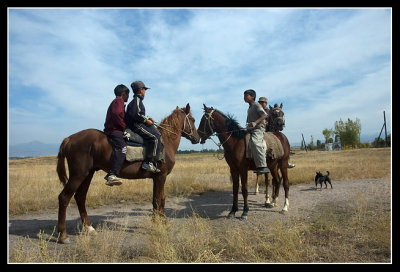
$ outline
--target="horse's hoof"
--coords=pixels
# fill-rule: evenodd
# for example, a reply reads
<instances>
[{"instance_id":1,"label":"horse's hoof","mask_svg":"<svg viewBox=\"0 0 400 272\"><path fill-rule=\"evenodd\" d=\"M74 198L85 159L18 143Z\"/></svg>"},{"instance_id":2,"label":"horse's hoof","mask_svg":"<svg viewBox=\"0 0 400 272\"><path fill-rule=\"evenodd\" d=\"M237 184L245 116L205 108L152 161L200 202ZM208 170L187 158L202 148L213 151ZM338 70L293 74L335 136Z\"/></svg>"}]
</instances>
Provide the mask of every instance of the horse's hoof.
<instances>
[{"instance_id":1,"label":"horse's hoof","mask_svg":"<svg viewBox=\"0 0 400 272\"><path fill-rule=\"evenodd\" d=\"M282 210L281 209L280 214L287 214L288 212L288 210Z\"/></svg>"},{"instance_id":2,"label":"horse's hoof","mask_svg":"<svg viewBox=\"0 0 400 272\"><path fill-rule=\"evenodd\" d=\"M84 225L82 229L82 232L86 234L92 235L94 236L98 234L97 232L92 226L88 226Z\"/></svg>"},{"instance_id":3,"label":"horse's hoof","mask_svg":"<svg viewBox=\"0 0 400 272\"><path fill-rule=\"evenodd\" d=\"M235 213L232 213L232 212L228 214L227 218L235 218Z\"/></svg>"},{"instance_id":4,"label":"horse's hoof","mask_svg":"<svg viewBox=\"0 0 400 272\"><path fill-rule=\"evenodd\" d=\"M273 204L269 203L265 203L265 207L268 208L272 208L275 206Z\"/></svg>"},{"instance_id":5,"label":"horse's hoof","mask_svg":"<svg viewBox=\"0 0 400 272\"><path fill-rule=\"evenodd\" d=\"M98 233L92 226L90 226L87 231L89 235L95 236L99 234Z\"/></svg>"},{"instance_id":6,"label":"horse's hoof","mask_svg":"<svg viewBox=\"0 0 400 272\"><path fill-rule=\"evenodd\" d=\"M247 215L242 215L240 219L242 221L246 221L247 219Z\"/></svg>"},{"instance_id":7,"label":"horse's hoof","mask_svg":"<svg viewBox=\"0 0 400 272\"><path fill-rule=\"evenodd\" d=\"M66 239L60 239L59 238L58 243L63 244L70 244L71 242L69 238L64 238Z\"/></svg>"}]
</instances>

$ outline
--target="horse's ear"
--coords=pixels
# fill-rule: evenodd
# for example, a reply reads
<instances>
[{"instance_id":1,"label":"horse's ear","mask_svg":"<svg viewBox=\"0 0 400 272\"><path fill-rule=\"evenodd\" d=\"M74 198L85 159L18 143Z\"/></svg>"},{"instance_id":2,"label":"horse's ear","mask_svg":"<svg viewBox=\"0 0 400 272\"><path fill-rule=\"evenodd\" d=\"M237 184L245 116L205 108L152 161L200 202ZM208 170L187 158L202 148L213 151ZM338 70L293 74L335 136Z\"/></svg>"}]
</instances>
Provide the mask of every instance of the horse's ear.
<instances>
[{"instance_id":1,"label":"horse's ear","mask_svg":"<svg viewBox=\"0 0 400 272\"><path fill-rule=\"evenodd\" d=\"M207 106L203 103L204 111L208 110L207 109Z\"/></svg>"},{"instance_id":2,"label":"horse's ear","mask_svg":"<svg viewBox=\"0 0 400 272\"><path fill-rule=\"evenodd\" d=\"M185 113L188 114L189 114L190 110L190 107L189 102L186 106Z\"/></svg>"},{"instance_id":3,"label":"horse's ear","mask_svg":"<svg viewBox=\"0 0 400 272\"><path fill-rule=\"evenodd\" d=\"M176 107L177 111L179 108L177 105Z\"/></svg>"},{"instance_id":4,"label":"horse's ear","mask_svg":"<svg viewBox=\"0 0 400 272\"><path fill-rule=\"evenodd\" d=\"M283 103L281 103L280 106L281 110L283 107Z\"/></svg>"},{"instance_id":5,"label":"horse's ear","mask_svg":"<svg viewBox=\"0 0 400 272\"><path fill-rule=\"evenodd\" d=\"M271 105L268 105L270 110L271 109L272 109Z\"/></svg>"}]
</instances>

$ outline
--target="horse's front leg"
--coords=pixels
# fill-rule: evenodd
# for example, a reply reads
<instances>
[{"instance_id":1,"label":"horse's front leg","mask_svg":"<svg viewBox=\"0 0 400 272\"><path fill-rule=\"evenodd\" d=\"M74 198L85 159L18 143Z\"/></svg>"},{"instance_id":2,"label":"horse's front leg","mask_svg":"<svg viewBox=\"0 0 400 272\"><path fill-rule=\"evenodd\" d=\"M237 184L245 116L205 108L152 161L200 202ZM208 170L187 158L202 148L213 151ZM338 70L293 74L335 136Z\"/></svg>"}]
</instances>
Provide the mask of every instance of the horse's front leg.
<instances>
[{"instance_id":1,"label":"horse's front leg","mask_svg":"<svg viewBox=\"0 0 400 272\"><path fill-rule=\"evenodd\" d=\"M278 201L280 185L279 179L278 168L276 164L270 167L272 179L272 201L268 207L277 207L278 205L277 201Z\"/></svg>"},{"instance_id":2,"label":"horse's front leg","mask_svg":"<svg viewBox=\"0 0 400 272\"><path fill-rule=\"evenodd\" d=\"M159 217L165 220L165 196L164 187L166 179L166 175L156 175L153 179L153 216L154 218Z\"/></svg>"},{"instance_id":3,"label":"horse's front leg","mask_svg":"<svg viewBox=\"0 0 400 272\"><path fill-rule=\"evenodd\" d=\"M265 178L266 192L266 196L265 207L270 208L274 207L272 206L270 197L269 192L269 187L271 187L272 194L274 194L274 189L272 185L272 180L271 182L268 178L268 173L265 173Z\"/></svg>"},{"instance_id":4,"label":"horse's front leg","mask_svg":"<svg viewBox=\"0 0 400 272\"><path fill-rule=\"evenodd\" d=\"M289 204L289 182L287 170L287 162L283 162L286 164L280 166L281 171L283 180L283 185L285 192L285 203L283 208L281 212L284 213L288 212Z\"/></svg>"},{"instance_id":5,"label":"horse's front leg","mask_svg":"<svg viewBox=\"0 0 400 272\"><path fill-rule=\"evenodd\" d=\"M255 186L256 184L255 191L255 195L258 195L259 193L259 178L263 175L259 173L257 173L256 178L256 182Z\"/></svg>"},{"instance_id":6,"label":"horse's front leg","mask_svg":"<svg viewBox=\"0 0 400 272\"><path fill-rule=\"evenodd\" d=\"M235 171L231 171L231 174L233 186L233 204L230 213L228 214L228 218L234 218L235 216L235 214L238 210L238 198L239 180L239 173Z\"/></svg>"},{"instance_id":7,"label":"horse's front leg","mask_svg":"<svg viewBox=\"0 0 400 272\"><path fill-rule=\"evenodd\" d=\"M249 209L248 204L248 189L247 187L248 175L247 168L245 171L241 171L240 175L242 188L242 194L244 202L244 206L243 211L241 218L241 220L246 220Z\"/></svg>"}]
</instances>

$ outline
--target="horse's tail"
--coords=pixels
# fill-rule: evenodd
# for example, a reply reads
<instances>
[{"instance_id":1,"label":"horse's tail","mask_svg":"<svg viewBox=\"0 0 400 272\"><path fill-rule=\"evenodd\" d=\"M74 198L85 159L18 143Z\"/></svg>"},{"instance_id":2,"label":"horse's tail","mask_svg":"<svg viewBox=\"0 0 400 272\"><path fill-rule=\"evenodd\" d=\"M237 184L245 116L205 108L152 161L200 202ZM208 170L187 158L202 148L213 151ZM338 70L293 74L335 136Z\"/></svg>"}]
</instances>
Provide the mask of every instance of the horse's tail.
<instances>
[{"instance_id":1,"label":"horse's tail","mask_svg":"<svg viewBox=\"0 0 400 272\"><path fill-rule=\"evenodd\" d=\"M327 171L328 174L327 175L329 178L330 173L331 172Z\"/></svg>"},{"instance_id":2,"label":"horse's tail","mask_svg":"<svg viewBox=\"0 0 400 272\"><path fill-rule=\"evenodd\" d=\"M60 181L63 185L65 188L66 182L67 184L68 178L66 173L65 162L65 150L66 146L70 140L70 138L68 137L66 138L65 138L60 146L58 155L57 168L57 173Z\"/></svg>"}]
</instances>

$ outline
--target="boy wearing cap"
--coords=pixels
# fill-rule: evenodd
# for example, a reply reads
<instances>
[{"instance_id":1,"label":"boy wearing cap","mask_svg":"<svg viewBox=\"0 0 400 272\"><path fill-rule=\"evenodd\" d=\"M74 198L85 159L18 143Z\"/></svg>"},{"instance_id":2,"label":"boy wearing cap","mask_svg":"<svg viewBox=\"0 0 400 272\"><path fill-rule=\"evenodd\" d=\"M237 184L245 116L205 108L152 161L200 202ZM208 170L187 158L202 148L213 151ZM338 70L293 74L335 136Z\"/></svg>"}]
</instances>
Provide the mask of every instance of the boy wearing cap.
<instances>
[{"instance_id":1,"label":"boy wearing cap","mask_svg":"<svg viewBox=\"0 0 400 272\"><path fill-rule=\"evenodd\" d=\"M124 102L127 102L129 97L129 88L121 84L116 86L114 90L116 97L111 103L108 109L104 126L104 132L107 136L110 143L112 147L112 153L110 159L111 166L109 173L105 177L106 181L106 185L112 186L115 185L121 185L122 181L116 176L118 176L126 156L126 144L123 135L126 125L124 121L125 111L125 106Z\"/></svg>"},{"instance_id":2,"label":"boy wearing cap","mask_svg":"<svg viewBox=\"0 0 400 272\"><path fill-rule=\"evenodd\" d=\"M267 108L268 99L265 97L260 97L258 100L258 102L262 107L267 114L269 115L269 108Z\"/></svg>"},{"instance_id":3,"label":"boy wearing cap","mask_svg":"<svg viewBox=\"0 0 400 272\"><path fill-rule=\"evenodd\" d=\"M244 101L249 104L249 108L247 114L247 128L251 136L250 141L251 149L254 161L257 168L256 173L267 173L271 171L267 168L266 157L266 151L263 144L263 139L265 130L265 126L266 122L265 120L268 116L262 107L259 103L255 101L256 97L256 92L251 89L244 91Z\"/></svg>"},{"instance_id":4,"label":"boy wearing cap","mask_svg":"<svg viewBox=\"0 0 400 272\"><path fill-rule=\"evenodd\" d=\"M128 127L134 132L142 136L146 144L146 158L142 164L142 168L149 172L157 173L161 171L156 167L154 159L158 157L160 153L161 143L160 139L161 135L154 125L154 120L151 118L147 118L143 101L147 89L150 89L141 81L134 81L131 85L134 95L133 99L128 105L125 118L125 121Z\"/></svg>"}]
</instances>

